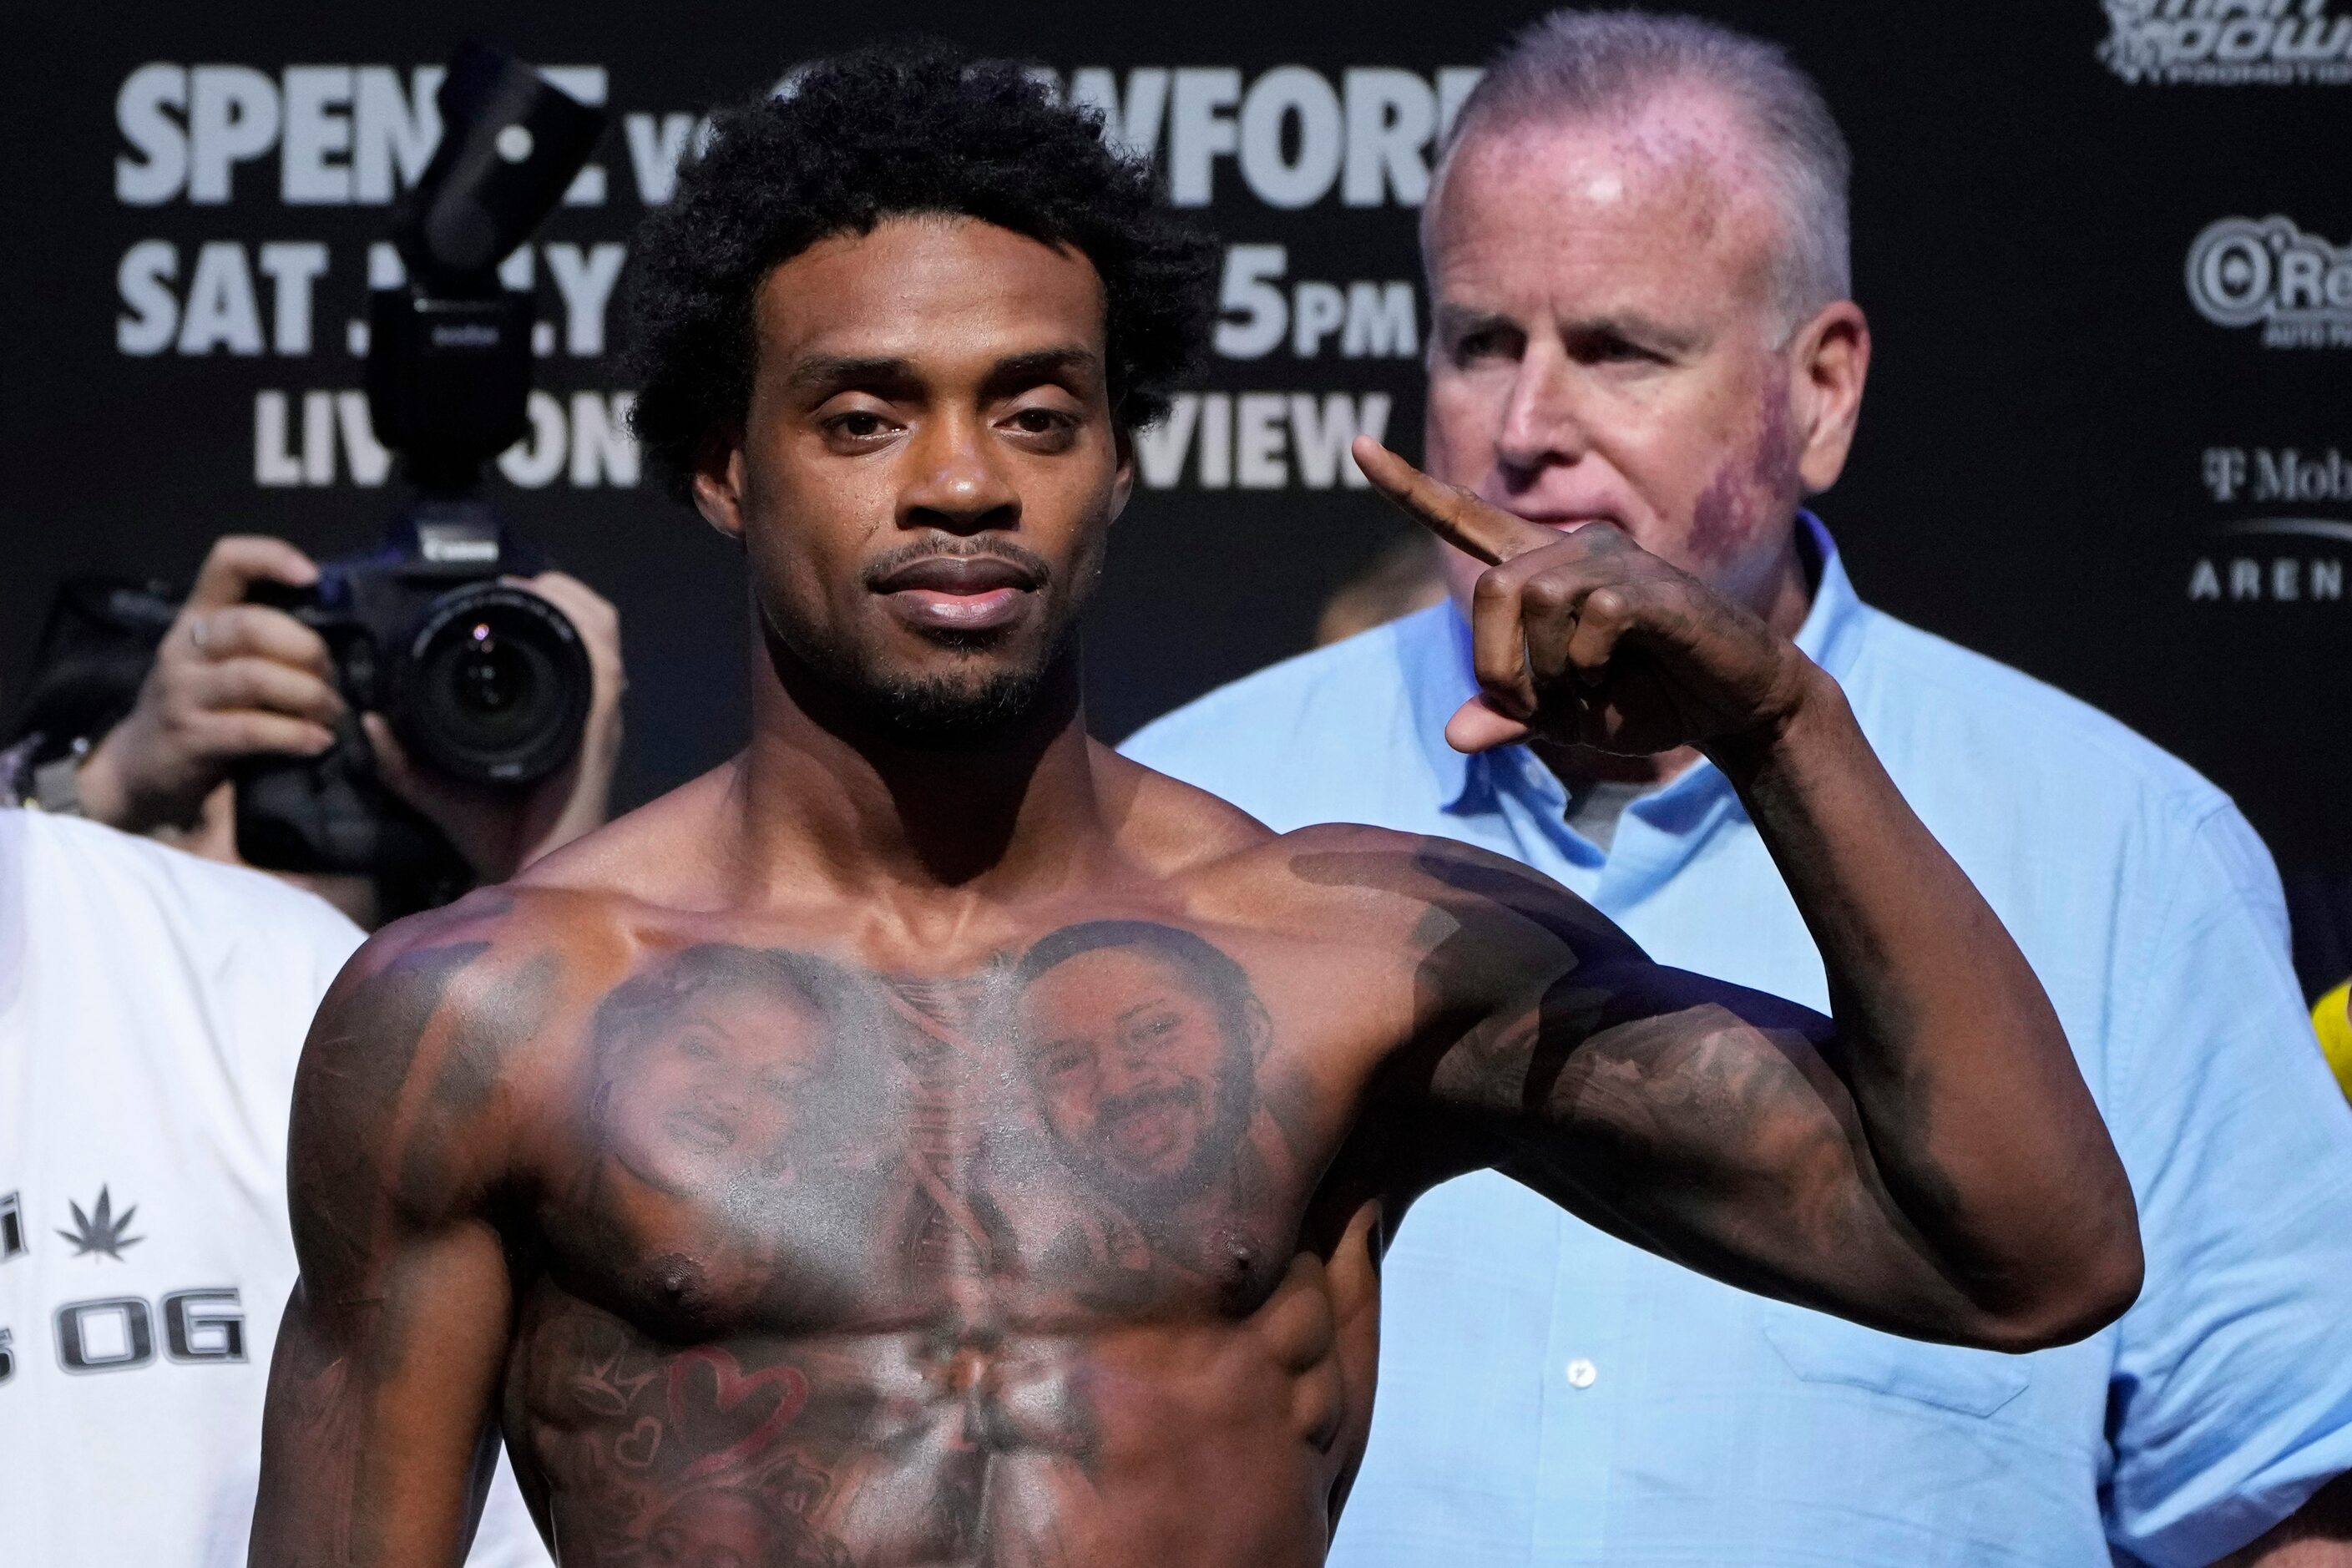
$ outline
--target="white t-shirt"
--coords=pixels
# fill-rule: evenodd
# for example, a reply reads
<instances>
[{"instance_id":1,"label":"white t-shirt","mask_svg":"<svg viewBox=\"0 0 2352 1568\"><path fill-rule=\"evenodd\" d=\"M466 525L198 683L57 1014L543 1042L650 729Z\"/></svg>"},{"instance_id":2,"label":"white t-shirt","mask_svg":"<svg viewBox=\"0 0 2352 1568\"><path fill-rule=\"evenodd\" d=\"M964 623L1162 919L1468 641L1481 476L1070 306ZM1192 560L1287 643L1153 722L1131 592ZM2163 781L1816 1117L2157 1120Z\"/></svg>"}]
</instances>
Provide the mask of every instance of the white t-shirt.
<instances>
[{"instance_id":1,"label":"white t-shirt","mask_svg":"<svg viewBox=\"0 0 2352 1568\"><path fill-rule=\"evenodd\" d=\"M321 900L260 874L213 863L79 820L0 810L0 1487L5 1497L0 1557L41 1568L206 1568L244 1563L257 1474L261 1413L270 1352L295 1273L284 1182L288 1113L299 1048L320 998L362 934ZM547 1557L503 1464L470 1561L486 1568L545 1564Z\"/></svg>"}]
</instances>

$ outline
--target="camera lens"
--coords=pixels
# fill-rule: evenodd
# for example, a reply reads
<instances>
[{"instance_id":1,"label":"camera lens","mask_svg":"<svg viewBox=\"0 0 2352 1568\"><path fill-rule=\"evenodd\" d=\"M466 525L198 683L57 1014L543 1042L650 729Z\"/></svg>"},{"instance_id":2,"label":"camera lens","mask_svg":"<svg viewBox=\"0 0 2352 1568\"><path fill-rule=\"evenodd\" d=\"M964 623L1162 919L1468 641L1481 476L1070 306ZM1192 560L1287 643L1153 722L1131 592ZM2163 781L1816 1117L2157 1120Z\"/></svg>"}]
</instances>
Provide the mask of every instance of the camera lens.
<instances>
[{"instance_id":1,"label":"camera lens","mask_svg":"<svg viewBox=\"0 0 2352 1568\"><path fill-rule=\"evenodd\" d=\"M490 621L482 618L459 639L455 661L453 699L456 706L478 723L494 722L497 715L512 712L526 705L533 689L537 672L528 654L501 641Z\"/></svg>"},{"instance_id":2,"label":"camera lens","mask_svg":"<svg viewBox=\"0 0 2352 1568\"><path fill-rule=\"evenodd\" d=\"M591 700L591 668L576 630L553 605L527 590L478 583L446 594L430 605L409 642L393 718L405 744L445 772L479 783L518 784L534 782L565 764L576 752Z\"/></svg>"}]
</instances>

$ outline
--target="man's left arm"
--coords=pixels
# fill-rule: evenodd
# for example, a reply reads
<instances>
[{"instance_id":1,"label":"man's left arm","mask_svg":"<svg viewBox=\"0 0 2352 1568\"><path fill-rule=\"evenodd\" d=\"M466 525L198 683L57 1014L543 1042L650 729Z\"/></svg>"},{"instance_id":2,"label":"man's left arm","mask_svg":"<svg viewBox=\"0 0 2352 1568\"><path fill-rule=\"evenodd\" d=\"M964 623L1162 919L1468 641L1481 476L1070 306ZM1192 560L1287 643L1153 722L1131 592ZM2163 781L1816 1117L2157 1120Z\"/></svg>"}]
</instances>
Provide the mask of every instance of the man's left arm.
<instances>
[{"instance_id":1,"label":"man's left arm","mask_svg":"<svg viewBox=\"0 0 2352 1568\"><path fill-rule=\"evenodd\" d=\"M1423 989L1465 1029L1423 1062L1433 1112L1458 1106L1486 1159L1551 1176L1539 1185L1633 1240L1732 1280L1918 1337L2020 1350L2075 1339L2114 1319L2138 1289L2139 1252L2126 1176L2038 980L1982 898L1916 817L1870 750L1834 682L1762 621L1603 526L1568 535L1529 524L1422 475L1373 442L1359 441L1356 457L1374 484L1433 531L1494 563L1474 590L1471 639L1481 693L1447 724L1448 741L1465 752L1530 738L1616 753L1654 754L1696 745L1732 781L1809 927L1827 969L1835 1026L1779 1002L1653 965L1620 937L1564 935L1565 965L1528 952L1502 973L1496 962L1511 923L1481 913L1504 899L1432 900L1464 925ZM1548 884L1527 890L1521 920L1570 933L1578 902Z\"/></svg>"}]
</instances>

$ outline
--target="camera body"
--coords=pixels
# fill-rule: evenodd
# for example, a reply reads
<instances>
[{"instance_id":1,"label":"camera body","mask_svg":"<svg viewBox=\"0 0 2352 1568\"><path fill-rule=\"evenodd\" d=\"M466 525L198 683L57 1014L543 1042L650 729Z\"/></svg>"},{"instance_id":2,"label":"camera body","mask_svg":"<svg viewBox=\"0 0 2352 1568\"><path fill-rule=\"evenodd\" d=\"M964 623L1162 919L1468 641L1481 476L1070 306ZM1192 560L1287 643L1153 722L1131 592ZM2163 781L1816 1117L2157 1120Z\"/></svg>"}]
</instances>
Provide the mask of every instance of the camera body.
<instances>
[{"instance_id":1,"label":"camera body","mask_svg":"<svg viewBox=\"0 0 2352 1568\"><path fill-rule=\"evenodd\" d=\"M241 858L267 869L405 876L450 854L437 829L388 792L375 775L373 752L354 716L381 712L409 755L449 778L492 788L525 788L565 766L578 752L593 690L589 658L577 630L552 603L502 579L540 563L512 545L482 502L459 500L419 507L377 552L325 563L311 588L263 585L253 597L291 614L319 633L330 649L336 684L351 712L332 747L317 758L255 757L237 770L237 834Z\"/></svg>"}]
</instances>

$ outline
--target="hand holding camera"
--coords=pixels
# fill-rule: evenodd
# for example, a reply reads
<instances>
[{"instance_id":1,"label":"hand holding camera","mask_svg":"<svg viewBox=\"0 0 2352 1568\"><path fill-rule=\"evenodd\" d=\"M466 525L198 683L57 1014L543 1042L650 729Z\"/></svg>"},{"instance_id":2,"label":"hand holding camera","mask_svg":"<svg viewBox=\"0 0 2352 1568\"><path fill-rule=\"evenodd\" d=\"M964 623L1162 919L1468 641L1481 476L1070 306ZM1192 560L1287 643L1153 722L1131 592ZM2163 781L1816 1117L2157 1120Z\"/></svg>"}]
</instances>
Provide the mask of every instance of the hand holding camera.
<instances>
[{"instance_id":1,"label":"hand holding camera","mask_svg":"<svg viewBox=\"0 0 2352 1568\"><path fill-rule=\"evenodd\" d=\"M257 584L268 583L299 590L316 582L318 570L302 552L280 540L232 534L215 542L156 653L131 712L100 741L79 771L78 789L86 815L132 833L194 826L202 816L205 801L239 759L257 752L314 757L331 747L346 708L336 689L327 645L317 634L281 611L244 602Z\"/></svg>"},{"instance_id":2,"label":"hand holding camera","mask_svg":"<svg viewBox=\"0 0 2352 1568\"><path fill-rule=\"evenodd\" d=\"M482 880L497 880L603 821L621 739L622 668L617 613L578 579L555 572L523 580L394 561L339 563L325 573L288 542L248 535L217 541L160 647L131 713L99 742L79 773L79 795L87 815L131 832L198 826L215 792L235 776L244 784L237 813L250 839L257 816L272 820L245 858L289 870L371 871L406 851L368 796L387 791L436 826Z\"/></svg>"}]
</instances>

